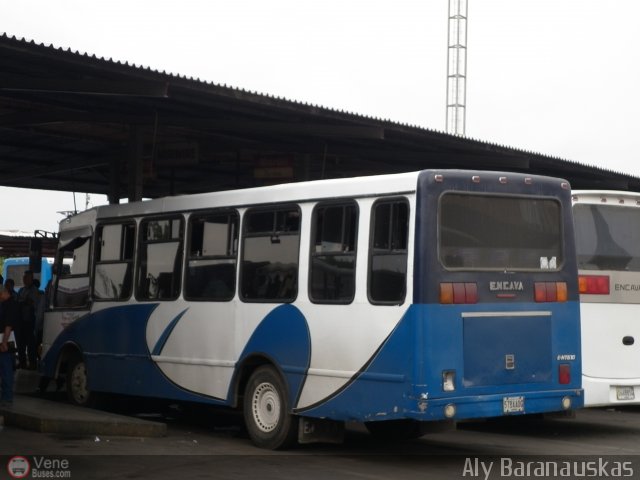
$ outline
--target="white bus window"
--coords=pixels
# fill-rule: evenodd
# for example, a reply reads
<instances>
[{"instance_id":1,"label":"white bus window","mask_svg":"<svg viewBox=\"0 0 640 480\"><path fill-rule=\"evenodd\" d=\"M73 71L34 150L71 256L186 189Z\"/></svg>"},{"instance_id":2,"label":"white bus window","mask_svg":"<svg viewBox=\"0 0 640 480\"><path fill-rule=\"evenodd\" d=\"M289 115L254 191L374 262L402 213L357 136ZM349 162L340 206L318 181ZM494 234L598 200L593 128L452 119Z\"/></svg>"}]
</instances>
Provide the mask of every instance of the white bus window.
<instances>
[{"instance_id":1,"label":"white bus window","mask_svg":"<svg viewBox=\"0 0 640 480\"><path fill-rule=\"evenodd\" d=\"M137 275L137 282L136 297L143 300L169 300L177 298L180 292L180 284L182 256L182 218L148 220L141 222L141 234L139 253L140 258Z\"/></svg>"},{"instance_id":2,"label":"white bus window","mask_svg":"<svg viewBox=\"0 0 640 480\"><path fill-rule=\"evenodd\" d=\"M238 237L238 214L234 212L191 216L189 222L189 243L185 282L185 298L192 300L230 301L234 296L236 272Z\"/></svg>"},{"instance_id":3,"label":"white bus window","mask_svg":"<svg viewBox=\"0 0 640 480\"><path fill-rule=\"evenodd\" d=\"M576 204L573 209L576 238L576 242L578 265L579 269L598 270L631 271L640 271L640 212L637 208L613 205Z\"/></svg>"},{"instance_id":4,"label":"white bus window","mask_svg":"<svg viewBox=\"0 0 640 480\"><path fill-rule=\"evenodd\" d=\"M409 218L409 207L406 200L399 200L389 201L385 200L374 203L372 219L372 231L370 249L368 294L371 303L398 304L403 302L406 294L407 254Z\"/></svg>"},{"instance_id":5,"label":"white bus window","mask_svg":"<svg viewBox=\"0 0 640 480\"><path fill-rule=\"evenodd\" d=\"M355 293L355 271L358 215L355 201L347 204L318 204L314 210L312 223L314 229L311 256L309 295L311 300L316 303L349 303L353 300Z\"/></svg>"},{"instance_id":6,"label":"white bus window","mask_svg":"<svg viewBox=\"0 0 640 480\"><path fill-rule=\"evenodd\" d=\"M96 232L96 264L93 289L93 299L98 300L125 300L131 296L133 281L133 263L135 243L135 223L98 226Z\"/></svg>"},{"instance_id":7,"label":"white bus window","mask_svg":"<svg viewBox=\"0 0 640 480\"><path fill-rule=\"evenodd\" d=\"M241 277L241 298L246 301L275 302L290 302L296 299L297 293L300 229L300 210L296 207L263 210L249 210L245 215L243 241L243 253Z\"/></svg>"}]
</instances>

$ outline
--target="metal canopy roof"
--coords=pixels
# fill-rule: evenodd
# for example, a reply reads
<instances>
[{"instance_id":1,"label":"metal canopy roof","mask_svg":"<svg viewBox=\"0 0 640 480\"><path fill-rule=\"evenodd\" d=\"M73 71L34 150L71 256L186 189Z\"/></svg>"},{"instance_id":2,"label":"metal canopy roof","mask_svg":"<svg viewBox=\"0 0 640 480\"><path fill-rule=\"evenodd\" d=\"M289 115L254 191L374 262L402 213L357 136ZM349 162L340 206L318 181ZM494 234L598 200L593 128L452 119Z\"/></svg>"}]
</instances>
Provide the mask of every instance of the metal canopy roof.
<instances>
[{"instance_id":1,"label":"metal canopy roof","mask_svg":"<svg viewBox=\"0 0 640 480\"><path fill-rule=\"evenodd\" d=\"M568 178L574 188L596 188L640 191L639 178L548 156L449 135L430 130L281 99L134 66L1 35L0 46L0 185L107 194L112 202L120 198L137 199L304 180L409 171L427 168L461 168L510 170Z\"/></svg>"}]
</instances>

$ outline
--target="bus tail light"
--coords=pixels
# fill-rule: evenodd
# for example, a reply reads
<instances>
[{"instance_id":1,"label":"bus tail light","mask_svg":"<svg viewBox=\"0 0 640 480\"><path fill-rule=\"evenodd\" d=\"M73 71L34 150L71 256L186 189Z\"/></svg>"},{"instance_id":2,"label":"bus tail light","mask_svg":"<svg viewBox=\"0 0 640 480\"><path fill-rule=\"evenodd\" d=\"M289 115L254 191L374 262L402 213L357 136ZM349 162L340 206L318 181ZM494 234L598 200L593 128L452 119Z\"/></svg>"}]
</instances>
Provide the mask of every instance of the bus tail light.
<instances>
[{"instance_id":1,"label":"bus tail light","mask_svg":"<svg viewBox=\"0 0 640 480\"><path fill-rule=\"evenodd\" d=\"M559 384L563 384L565 385L570 383L571 381L571 377L570 364L560 364L559 367L559 374L558 376L559 380Z\"/></svg>"},{"instance_id":2,"label":"bus tail light","mask_svg":"<svg viewBox=\"0 0 640 480\"><path fill-rule=\"evenodd\" d=\"M603 275L579 275L579 294L593 294L608 295L610 292L609 276Z\"/></svg>"},{"instance_id":3,"label":"bus tail light","mask_svg":"<svg viewBox=\"0 0 640 480\"><path fill-rule=\"evenodd\" d=\"M474 304L478 302L477 283L470 283L456 282L454 283L440 283L440 292L439 299L441 304Z\"/></svg>"},{"instance_id":4,"label":"bus tail light","mask_svg":"<svg viewBox=\"0 0 640 480\"><path fill-rule=\"evenodd\" d=\"M567 287L566 282L535 282L534 287L534 296L536 302L566 302L568 298Z\"/></svg>"}]
</instances>

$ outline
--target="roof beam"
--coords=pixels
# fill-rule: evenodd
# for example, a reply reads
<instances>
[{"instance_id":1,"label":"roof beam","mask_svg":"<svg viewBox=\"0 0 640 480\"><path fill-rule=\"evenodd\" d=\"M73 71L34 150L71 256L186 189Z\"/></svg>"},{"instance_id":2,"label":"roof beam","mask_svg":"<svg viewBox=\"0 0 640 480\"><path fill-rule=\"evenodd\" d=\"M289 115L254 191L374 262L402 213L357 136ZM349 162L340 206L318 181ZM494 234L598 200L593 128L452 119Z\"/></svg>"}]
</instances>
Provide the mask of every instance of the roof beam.
<instances>
[{"instance_id":1,"label":"roof beam","mask_svg":"<svg viewBox=\"0 0 640 480\"><path fill-rule=\"evenodd\" d=\"M164 128L179 127L188 127L219 132L250 133L258 135L277 134L295 136L307 136L327 138L334 137L380 140L385 139L385 128L379 127L309 123L304 122L242 121L199 119L182 117L162 116L159 120L159 126ZM0 127L61 125L80 122L138 125L154 125L154 119L153 115L143 116L125 116L112 114L75 112L71 113L16 112L10 114L0 115Z\"/></svg>"},{"instance_id":2,"label":"roof beam","mask_svg":"<svg viewBox=\"0 0 640 480\"><path fill-rule=\"evenodd\" d=\"M32 169L15 176L7 175L3 175L0 179L1 184L9 185L12 183L18 183L24 180L32 179L38 177L42 177L70 173L75 171L91 169L109 165L108 161L99 162L88 164L71 166L67 165L61 168L52 168L52 165L38 169Z\"/></svg>"},{"instance_id":3,"label":"roof beam","mask_svg":"<svg viewBox=\"0 0 640 480\"><path fill-rule=\"evenodd\" d=\"M9 74L0 72L0 91L43 93L86 95L105 95L166 98L168 94L169 82L164 82L139 79L128 81L109 79L103 79L99 80L91 78L79 79L37 77Z\"/></svg>"}]
</instances>

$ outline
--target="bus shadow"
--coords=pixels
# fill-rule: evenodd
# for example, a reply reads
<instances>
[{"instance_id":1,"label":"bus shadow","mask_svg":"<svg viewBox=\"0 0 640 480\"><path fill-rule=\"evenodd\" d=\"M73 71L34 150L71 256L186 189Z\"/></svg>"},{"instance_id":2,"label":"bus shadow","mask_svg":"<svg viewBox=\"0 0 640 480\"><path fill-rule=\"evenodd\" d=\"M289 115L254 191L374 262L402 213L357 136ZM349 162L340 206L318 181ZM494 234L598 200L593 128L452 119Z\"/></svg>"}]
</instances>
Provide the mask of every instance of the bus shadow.
<instances>
[{"instance_id":1,"label":"bus shadow","mask_svg":"<svg viewBox=\"0 0 640 480\"><path fill-rule=\"evenodd\" d=\"M598 438L607 435L616 435L622 433L640 433L640 419L630 419L618 410L608 409L586 409L577 412L575 418L548 418L536 416L507 417L474 421L462 422L457 425L458 430L466 431L489 432L496 434L501 434L517 436L525 436L535 438L556 438L561 437L566 439L585 438ZM640 408L634 410L635 413L640 413Z\"/></svg>"},{"instance_id":2,"label":"bus shadow","mask_svg":"<svg viewBox=\"0 0 640 480\"><path fill-rule=\"evenodd\" d=\"M527 436L543 449L546 440L564 440L597 445L601 440L622 435L640 435L640 405L619 408L585 409L577 412L576 418L511 417L460 422L455 429L442 433L427 434L419 439L406 441L386 439L369 434L364 426L358 423L348 424L345 430L344 442L340 444L325 443L300 445L290 451L298 455L345 456L381 457L374 461L393 461L394 457L418 456L423 457L437 456L500 455L509 454L510 437L523 440ZM166 423L174 432L187 431L250 442L240 410L146 398L111 395L101 395L98 410ZM40 395L45 399L60 402L66 402L65 392L57 391ZM504 435L504 441L487 442L477 435ZM522 450L514 444L514 453Z\"/></svg>"}]
</instances>

